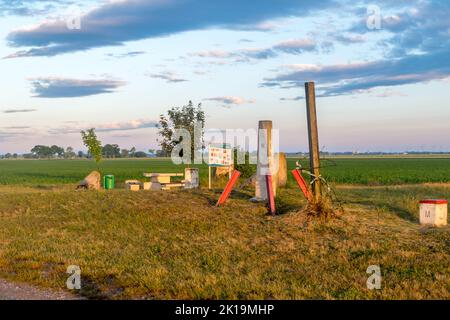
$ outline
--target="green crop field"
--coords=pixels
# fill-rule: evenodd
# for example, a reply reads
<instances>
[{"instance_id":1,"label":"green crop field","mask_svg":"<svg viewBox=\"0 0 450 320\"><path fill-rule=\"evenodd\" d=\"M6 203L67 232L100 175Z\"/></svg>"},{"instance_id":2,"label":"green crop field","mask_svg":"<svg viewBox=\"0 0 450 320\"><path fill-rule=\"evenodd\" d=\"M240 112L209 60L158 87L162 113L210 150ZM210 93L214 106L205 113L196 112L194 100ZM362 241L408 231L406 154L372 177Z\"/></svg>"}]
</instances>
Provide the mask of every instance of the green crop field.
<instances>
[{"instance_id":1,"label":"green crop field","mask_svg":"<svg viewBox=\"0 0 450 320\"><path fill-rule=\"evenodd\" d=\"M55 184L75 184L86 176L91 171L96 169L94 161L86 160L26 160L12 161L0 161L0 185L16 185L16 184L28 186ZM131 160L125 159L119 159L115 160L105 160L101 162L100 169L103 174L111 174L115 175L118 182L124 181L128 179L142 179L143 172L164 172L168 173L177 172L184 172L183 167L176 167L169 159L146 159L142 160L136 159Z\"/></svg>"},{"instance_id":2,"label":"green crop field","mask_svg":"<svg viewBox=\"0 0 450 320\"><path fill-rule=\"evenodd\" d=\"M450 158L361 158L339 159L322 160L322 175L332 183L341 184L382 185L428 183L441 183L448 182L450 178ZM0 185L23 185L30 186L52 184L75 184L96 167L93 161L85 160L6 160L0 162ZM157 159L129 160L119 159L117 160L104 160L100 167L103 174L114 174L119 183L129 179L142 179L142 172L183 172L183 166L176 166L168 159ZM208 171L206 165L201 165L200 170L202 182L206 182ZM288 158L288 167L294 170L296 160ZM301 160L302 165L307 168L307 161Z\"/></svg>"},{"instance_id":3,"label":"green crop field","mask_svg":"<svg viewBox=\"0 0 450 320\"><path fill-rule=\"evenodd\" d=\"M402 184L431 183L440 183L450 181L450 158L355 158L339 159L322 160L322 175L331 182L339 184L385 185ZM295 167L295 160L289 159L290 166ZM302 165L308 166L306 161L302 161Z\"/></svg>"}]
</instances>

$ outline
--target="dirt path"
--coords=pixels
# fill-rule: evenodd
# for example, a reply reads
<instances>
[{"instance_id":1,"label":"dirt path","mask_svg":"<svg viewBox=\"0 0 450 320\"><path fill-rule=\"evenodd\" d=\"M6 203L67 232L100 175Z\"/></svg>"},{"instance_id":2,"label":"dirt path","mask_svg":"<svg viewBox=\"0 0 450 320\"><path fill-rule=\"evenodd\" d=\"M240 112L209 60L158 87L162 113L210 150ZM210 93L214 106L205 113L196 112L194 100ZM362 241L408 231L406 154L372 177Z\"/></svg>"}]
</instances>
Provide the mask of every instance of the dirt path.
<instances>
[{"instance_id":1,"label":"dirt path","mask_svg":"<svg viewBox=\"0 0 450 320\"><path fill-rule=\"evenodd\" d=\"M0 300L78 300L82 298L68 292L62 291L57 291L49 289L43 289L32 286L27 284L21 283L16 283L0 279Z\"/></svg>"}]
</instances>

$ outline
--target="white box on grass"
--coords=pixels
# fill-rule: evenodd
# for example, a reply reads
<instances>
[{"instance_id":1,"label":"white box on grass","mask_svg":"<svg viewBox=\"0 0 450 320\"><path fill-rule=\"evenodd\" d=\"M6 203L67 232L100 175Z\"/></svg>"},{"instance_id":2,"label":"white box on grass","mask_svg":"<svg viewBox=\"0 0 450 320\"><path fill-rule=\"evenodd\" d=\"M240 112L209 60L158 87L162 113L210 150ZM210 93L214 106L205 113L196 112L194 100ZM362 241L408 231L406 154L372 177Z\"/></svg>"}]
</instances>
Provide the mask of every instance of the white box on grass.
<instances>
[{"instance_id":1,"label":"white box on grass","mask_svg":"<svg viewBox=\"0 0 450 320\"><path fill-rule=\"evenodd\" d=\"M433 199L429 199L420 201L420 224L425 225L430 225L438 227L447 225L448 200Z\"/></svg>"}]
</instances>

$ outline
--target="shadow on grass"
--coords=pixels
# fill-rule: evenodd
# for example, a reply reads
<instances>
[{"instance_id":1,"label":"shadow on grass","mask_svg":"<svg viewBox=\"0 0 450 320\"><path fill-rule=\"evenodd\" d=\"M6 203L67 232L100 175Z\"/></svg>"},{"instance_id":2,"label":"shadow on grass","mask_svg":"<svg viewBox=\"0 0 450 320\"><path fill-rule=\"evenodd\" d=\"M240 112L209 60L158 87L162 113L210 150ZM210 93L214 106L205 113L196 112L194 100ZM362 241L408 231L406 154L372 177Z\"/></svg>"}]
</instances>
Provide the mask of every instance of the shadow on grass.
<instances>
[{"instance_id":1,"label":"shadow on grass","mask_svg":"<svg viewBox=\"0 0 450 320\"><path fill-rule=\"evenodd\" d=\"M276 209L277 215L282 215L290 213L298 212L302 211L305 207L304 205L298 203L298 201L293 201L293 200L289 198L289 199L282 197L276 197L275 201L276 205Z\"/></svg>"},{"instance_id":2,"label":"shadow on grass","mask_svg":"<svg viewBox=\"0 0 450 320\"><path fill-rule=\"evenodd\" d=\"M77 293L82 297L88 299L103 300L110 299L121 294L123 292L123 288L116 286L116 277L110 276L105 278L100 281L87 276L82 276L81 281L81 290Z\"/></svg>"},{"instance_id":3,"label":"shadow on grass","mask_svg":"<svg viewBox=\"0 0 450 320\"><path fill-rule=\"evenodd\" d=\"M406 209L399 206L394 205L387 202L380 201L360 200L346 200L345 203L361 205L367 206L374 207L378 209L387 209L388 211L393 213L400 218L407 221L417 223L419 222L419 220L416 216Z\"/></svg>"},{"instance_id":4,"label":"shadow on grass","mask_svg":"<svg viewBox=\"0 0 450 320\"><path fill-rule=\"evenodd\" d=\"M213 189L208 192L203 192L206 190L199 190L195 192L195 196L196 195L200 197L206 199L211 206L215 206L221 195L223 191L222 189ZM252 197L251 193L248 192L250 191L240 190L232 190L231 195L230 193L229 199L244 200L250 200Z\"/></svg>"},{"instance_id":5,"label":"shadow on grass","mask_svg":"<svg viewBox=\"0 0 450 320\"><path fill-rule=\"evenodd\" d=\"M275 200L276 206L276 211L277 215L282 215L290 213L294 213L302 211L305 207L305 203L299 203L298 196L292 197L288 195L286 196L277 196ZM206 200L210 206L216 206L217 203L224 189L218 189L216 188L205 192L207 190L203 189L196 190L190 191L195 195ZM242 189L238 189L232 190L228 200L237 200L248 201L250 204L250 200L254 197L254 189L250 188L244 188ZM267 205L264 201L255 203L256 204L263 205Z\"/></svg>"}]
</instances>

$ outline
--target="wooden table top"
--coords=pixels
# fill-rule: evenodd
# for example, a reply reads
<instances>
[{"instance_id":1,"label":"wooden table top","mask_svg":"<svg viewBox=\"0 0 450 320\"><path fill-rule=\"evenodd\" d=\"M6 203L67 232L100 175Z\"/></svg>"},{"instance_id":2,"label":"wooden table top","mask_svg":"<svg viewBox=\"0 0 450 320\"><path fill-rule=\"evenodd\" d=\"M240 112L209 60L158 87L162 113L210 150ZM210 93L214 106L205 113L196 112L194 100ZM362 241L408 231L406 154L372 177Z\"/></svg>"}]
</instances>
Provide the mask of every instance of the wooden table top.
<instances>
[{"instance_id":1,"label":"wooden table top","mask_svg":"<svg viewBox=\"0 0 450 320\"><path fill-rule=\"evenodd\" d=\"M144 173L143 176L146 177L178 177L182 177L185 175L181 173Z\"/></svg>"}]
</instances>

